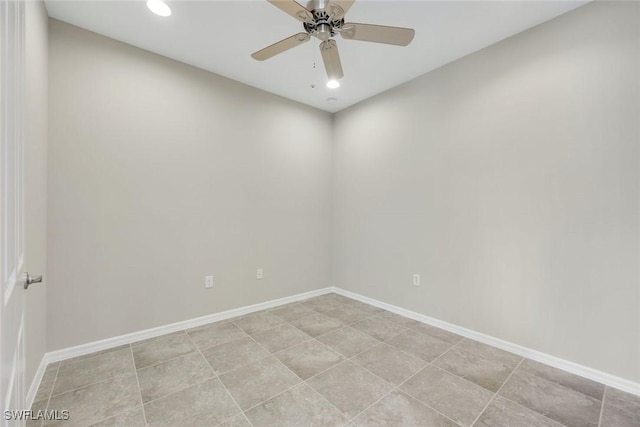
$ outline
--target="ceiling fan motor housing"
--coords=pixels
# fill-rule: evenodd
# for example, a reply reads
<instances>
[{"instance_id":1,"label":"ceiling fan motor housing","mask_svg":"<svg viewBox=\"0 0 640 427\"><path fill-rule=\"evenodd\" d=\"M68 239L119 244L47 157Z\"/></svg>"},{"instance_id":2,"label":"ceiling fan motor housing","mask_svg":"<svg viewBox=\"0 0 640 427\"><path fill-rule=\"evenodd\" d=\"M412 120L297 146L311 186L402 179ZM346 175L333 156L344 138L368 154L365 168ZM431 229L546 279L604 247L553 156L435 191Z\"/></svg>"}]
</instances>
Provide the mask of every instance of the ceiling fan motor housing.
<instances>
[{"instance_id":1,"label":"ceiling fan motor housing","mask_svg":"<svg viewBox=\"0 0 640 427\"><path fill-rule=\"evenodd\" d=\"M314 17L313 21L304 22L303 25L306 32L312 36L314 36L323 41L327 40L335 35L337 30L339 31L344 23L343 13L329 13L324 9L315 9L311 11Z\"/></svg>"}]
</instances>

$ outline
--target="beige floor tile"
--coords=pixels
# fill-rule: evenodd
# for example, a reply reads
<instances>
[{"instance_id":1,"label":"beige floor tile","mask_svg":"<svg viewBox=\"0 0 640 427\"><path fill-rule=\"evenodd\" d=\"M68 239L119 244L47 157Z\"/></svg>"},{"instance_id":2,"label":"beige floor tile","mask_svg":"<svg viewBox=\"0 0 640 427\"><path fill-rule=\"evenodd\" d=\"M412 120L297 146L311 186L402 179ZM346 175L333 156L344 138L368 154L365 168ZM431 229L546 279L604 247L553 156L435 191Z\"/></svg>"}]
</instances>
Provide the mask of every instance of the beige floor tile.
<instances>
[{"instance_id":1,"label":"beige floor tile","mask_svg":"<svg viewBox=\"0 0 640 427\"><path fill-rule=\"evenodd\" d=\"M406 330L406 328L388 320L378 317L371 317L350 326L369 335L378 340L385 341L390 339Z\"/></svg>"},{"instance_id":2,"label":"beige floor tile","mask_svg":"<svg viewBox=\"0 0 640 427\"><path fill-rule=\"evenodd\" d=\"M426 366L426 362L401 351L393 347L386 344L381 344L354 357L352 361L365 368L380 377L396 386L400 384Z\"/></svg>"},{"instance_id":3,"label":"beige floor tile","mask_svg":"<svg viewBox=\"0 0 640 427\"><path fill-rule=\"evenodd\" d=\"M39 414L43 414L39 411L44 411L47 409L48 399L48 395L47 398L39 401L35 401L30 408L33 413L32 417L26 421L26 427L40 427L43 421Z\"/></svg>"},{"instance_id":4,"label":"beige floor tile","mask_svg":"<svg viewBox=\"0 0 640 427\"><path fill-rule=\"evenodd\" d=\"M603 408L602 418L601 420L600 427L636 427L640 426L640 412L630 412L615 406L605 404Z\"/></svg>"},{"instance_id":5,"label":"beige floor tile","mask_svg":"<svg viewBox=\"0 0 640 427\"><path fill-rule=\"evenodd\" d=\"M381 312L377 315L384 319L389 320L402 326L407 327L413 327L419 324L419 322L415 320L408 318L392 312L386 311Z\"/></svg>"},{"instance_id":6,"label":"beige floor tile","mask_svg":"<svg viewBox=\"0 0 640 427\"><path fill-rule=\"evenodd\" d=\"M520 427L562 427L558 423L536 412L501 397L497 396L482 414L474 425L480 427L493 427L497 426Z\"/></svg>"},{"instance_id":7,"label":"beige floor tile","mask_svg":"<svg viewBox=\"0 0 640 427\"><path fill-rule=\"evenodd\" d=\"M330 297L321 296L319 297L312 298L303 302L303 304L312 309L318 312L326 312L334 309L342 305L342 303Z\"/></svg>"},{"instance_id":8,"label":"beige floor tile","mask_svg":"<svg viewBox=\"0 0 640 427\"><path fill-rule=\"evenodd\" d=\"M351 357L380 343L380 341L360 331L349 327L345 327L325 334L317 338L321 342L338 352L347 357Z\"/></svg>"},{"instance_id":9,"label":"beige floor tile","mask_svg":"<svg viewBox=\"0 0 640 427\"><path fill-rule=\"evenodd\" d=\"M215 426L238 415L240 411L217 378L213 378L197 385L190 387L144 405L146 418L149 426Z\"/></svg>"},{"instance_id":10,"label":"beige floor tile","mask_svg":"<svg viewBox=\"0 0 640 427\"><path fill-rule=\"evenodd\" d=\"M268 312L260 312L240 317L232 320L234 324L250 335L259 332L270 329L283 323L283 319Z\"/></svg>"},{"instance_id":11,"label":"beige floor tile","mask_svg":"<svg viewBox=\"0 0 640 427\"><path fill-rule=\"evenodd\" d=\"M290 323L307 334L313 337L316 337L340 328L343 327L341 323L322 314L318 313L314 313L314 314L292 320Z\"/></svg>"},{"instance_id":12,"label":"beige floor tile","mask_svg":"<svg viewBox=\"0 0 640 427\"><path fill-rule=\"evenodd\" d=\"M489 402L494 394L483 388L454 375L440 369L432 367L427 367L402 385L400 389L460 424L468 427L482 411Z\"/></svg>"},{"instance_id":13,"label":"beige floor tile","mask_svg":"<svg viewBox=\"0 0 640 427\"><path fill-rule=\"evenodd\" d=\"M130 348L127 346L117 351L105 352L92 357L80 359L70 363L63 363L58 370L57 377L53 389L53 395L55 395L86 386L118 376L130 375L135 372Z\"/></svg>"},{"instance_id":14,"label":"beige floor tile","mask_svg":"<svg viewBox=\"0 0 640 427\"><path fill-rule=\"evenodd\" d=\"M165 362L137 370L142 399L144 403L155 400L182 389L196 384L214 376L212 369L199 352L194 352Z\"/></svg>"},{"instance_id":15,"label":"beige floor tile","mask_svg":"<svg viewBox=\"0 0 640 427\"><path fill-rule=\"evenodd\" d=\"M125 345L120 345L113 347L82 355L66 359L60 362L61 365L72 363L85 359L92 358L96 356L111 352L122 350L129 347L129 344L123 344Z\"/></svg>"},{"instance_id":16,"label":"beige floor tile","mask_svg":"<svg viewBox=\"0 0 640 427\"><path fill-rule=\"evenodd\" d=\"M352 300L346 303L352 306L356 307L373 315L383 313L384 310L379 308L356 300Z\"/></svg>"},{"instance_id":17,"label":"beige floor tile","mask_svg":"<svg viewBox=\"0 0 640 427\"><path fill-rule=\"evenodd\" d=\"M317 313L316 311L312 309L301 303L293 303L274 309L269 312L279 317L288 322Z\"/></svg>"},{"instance_id":18,"label":"beige floor tile","mask_svg":"<svg viewBox=\"0 0 640 427\"><path fill-rule=\"evenodd\" d=\"M605 403L624 409L630 412L636 413L640 413L640 396L633 395L629 393L613 388L607 386L606 391Z\"/></svg>"},{"instance_id":19,"label":"beige floor tile","mask_svg":"<svg viewBox=\"0 0 640 427\"><path fill-rule=\"evenodd\" d=\"M276 354L276 356L280 361L301 378L305 380L339 363L345 359L342 356L323 344L315 340L311 340L295 346Z\"/></svg>"},{"instance_id":20,"label":"beige floor tile","mask_svg":"<svg viewBox=\"0 0 640 427\"><path fill-rule=\"evenodd\" d=\"M192 342L185 332L178 332L180 333L170 334L165 337L161 337L150 341L146 341L132 345L132 350L136 368L138 369L166 361L170 359L190 353L196 350Z\"/></svg>"},{"instance_id":21,"label":"beige floor tile","mask_svg":"<svg viewBox=\"0 0 640 427\"><path fill-rule=\"evenodd\" d=\"M252 427L243 414L240 414L229 420L219 425L218 427Z\"/></svg>"},{"instance_id":22,"label":"beige floor tile","mask_svg":"<svg viewBox=\"0 0 640 427\"><path fill-rule=\"evenodd\" d=\"M393 386L364 369L348 361L310 379L306 382L349 418L356 416L391 390Z\"/></svg>"},{"instance_id":23,"label":"beige floor tile","mask_svg":"<svg viewBox=\"0 0 640 427\"><path fill-rule=\"evenodd\" d=\"M102 421L92 425L91 427L145 427L145 422L142 407L140 407L129 411L106 419Z\"/></svg>"},{"instance_id":24,"label":"beige floor tile","mask_svg":"<svg viewBox=\"0 0 640 427\"><path fill-rule=\"evenodd\" d=\"M349 421L339 411L316 392L305 384L301 384L288 391L273 398L250 410L245 414L254 426L269 427L325 426L343 426Z\"/></svg>"},{"instance_id":25,"label":"beige floor tile","mask_svg":"<svg viewBox=\"0 0 640 427\"><path fill-rule=\"evenodd\" d=\"M431 362L432 361L441 355L451 347L451 345L421 333L414 330L408 330L403 333L387 341L388 344L419 358L427 362Z\"/></svg>"},{"instance_id":26,"label":"beige floor tile","mask_svg":"<svg viewBox=\"0 0 640 427\"><path fill-rule=\"evenodd\" d=\"M264 401L269 399L301 382L300 378L291 372L274 357L270 357L237 369L220 376L221 380L243 410L246 410Z\"/></svg>"},{"instance_id":27,"label":"beige floor tile","mask_svg":"<svg viewBox=\"0 0 640 427\"><path fill-rule=\"evenodd\" d=\"M211 366L217 374L221 374L236 368L267 357L270 353L257 343L250 337L246 337L236 340L203 350L202 353Z\"/></svg>"},{"instance_id":28,"label":"beige floor tile","mask_svg":"<svg viewBox=\"0 0 640 427\"><path fill-rule=\"evenodd\" d=\"M329 311L324 312L325 315L334 319L346 325L352 324L372 316L368 312L352 306L346 304L338 307Z\"/></svg>"},{"instance_id":29,"label":"beige floor tile","mask_svg":"<svg viewBox=\"0 0 640 427\"><path fill-rule=\"evenodd\" d=\"M526 358L518 368L517 372L525 372L529 374L536 375L554 383L564 386L602 401L605 386L604 385L553 367L539 363Z\"/></svg>"},{"instance_id":30,"label":"beige floor tile","mask_svg":"<svg viewBox=\"0 0 640 427\"><path fill-rule=\"evenodd\" d=\"M47 400L50 396L58 370L61 362L56 362L48 365L44 373L36 394L34 398L34 402L38 402L42 400Z\"/></svg>"},{"instance_id":31,"label":"beige floor tile","mask_svg":"<svg viewBox=\"0 0 640 427\"><path fill-rule=\"evenodd\" d=\"M513 369L518 365L523 358L522 357L506 351L469 339L464 339L456 346L460 348L476 354L487 359L493 360L500 363L508 368Z\"/></svg>"},{"instance_id":32,"label":"beige floor tile","mask_svg":"<svg viewBox=\"0 0 640 427\"><path fill-rule=\"evenodd\" d=\"M356 300L334 293L330 293L325 295L326 297L334 300L338 302L343 304L356 302Z\"/></svg>"},{"instance_id":33,"label":"beige floor tile","mask_svg":"<svg viewBox=\"0 0 640 427\"><path fill-rule=\"evenodd\" d=\"M420 426L439 427L458 427L457 424L422 403L402 392L395 390L381 400L365 411L354 420L355 425L363 427L385 426L402 427L416 427Z\"/></svg>"},{"instance_id":34,"label":"beige floor tile","mask_svg":"<svg viewBox=\"0 0 640 427\"><path fill-rule=\"evenodd\" d=\"M218 345L241 338L246 336L246 333L233 323L229 321L218 322L187 330L188 335L198 348L203 349Z\"/></svg>"},{"instance_id":35,"label":"beige floor tile","mask_svg":"<svg viewBox=\"0 0 640 427\"><path fill-rule=\"evenodd\" d=\"M473 353L454 347L449 350L434 362L434 365L483 387L493 392L497 392L501 385L506 381L512 370L495 361L483 358Z\"/></svg>"},{"instance_id":36,"label":"beige floor tile","mask_svg":"<svg viewBox=\"0 0 640 427\"><path fill-rule=\"evenodd\" d=\"M48 406L48 410L68 410L70 419L64 422L46 421L42 425L87 426L135 408L140 405L140 397L135 374L119 376L89 386L52 397Z\"/></svg>"},{"instance_id":37,"label":"beige floor tile","mask_svg":"<svg viewBox=\"0 0 640 427\"><path fill-rule=\"evenodd\" d=\"M273 328L253 335L252 338L259 343L269 351L273 353L277 352L309 340L311 339L311 337L297 328L289 324L284 324Z\"/></svg>"},{"instance_id":38,"label":"beige floor tile","mask_svg":"<svg viewBox=\"0 0 640 427\"><path fill-rule=\"evenodd\" d=\"M522 372L515 372L500 390L500 395L537 412L562 424L572 427L597 427L601 406L601 401L568 388L549 381L537 376Z\"/></svg>"},{"instance_id":39,"label":"beige floor tile","mask_svg":"<svg viewBox=\"0 0 640 427\"><path fill-rule=\"evenodd\" d=\"M438 339L444 342L451 344L456 344L461 341L463 337L459 335L450 332L427 324L420 323L413 328L418 331L426 334L430 336Z\"/></svg>"}]
</instances>

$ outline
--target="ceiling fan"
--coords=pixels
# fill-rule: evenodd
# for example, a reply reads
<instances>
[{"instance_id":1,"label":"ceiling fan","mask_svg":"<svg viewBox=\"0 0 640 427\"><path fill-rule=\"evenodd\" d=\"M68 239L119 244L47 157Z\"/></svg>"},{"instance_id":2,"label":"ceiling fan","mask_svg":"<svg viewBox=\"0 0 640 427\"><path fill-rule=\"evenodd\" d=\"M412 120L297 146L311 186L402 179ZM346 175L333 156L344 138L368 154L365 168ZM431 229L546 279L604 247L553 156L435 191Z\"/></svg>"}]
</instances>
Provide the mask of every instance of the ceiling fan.
<instances>
[{"instance_id":1,"label":"ceiling fan","mask_svg":"<svg viewBox=\"0 0 640 427\"><path fill-rule=\"evenodd\" d=\"M356 40L402 46L407 46L413 39L415 33L414 29L357 23L345 23L344 17L353 4L355 0L311 0L305 8L293 0L267 0L267 1L301 22L305 31L289 37L256 52L251 55L256 60L263 61L309 41L313 35L321 41L320 48L323 61L330 83L337 87L337 81L344 76L336 42L333 38L338 33L343 39Z\"/></svg>"}]
</instances>

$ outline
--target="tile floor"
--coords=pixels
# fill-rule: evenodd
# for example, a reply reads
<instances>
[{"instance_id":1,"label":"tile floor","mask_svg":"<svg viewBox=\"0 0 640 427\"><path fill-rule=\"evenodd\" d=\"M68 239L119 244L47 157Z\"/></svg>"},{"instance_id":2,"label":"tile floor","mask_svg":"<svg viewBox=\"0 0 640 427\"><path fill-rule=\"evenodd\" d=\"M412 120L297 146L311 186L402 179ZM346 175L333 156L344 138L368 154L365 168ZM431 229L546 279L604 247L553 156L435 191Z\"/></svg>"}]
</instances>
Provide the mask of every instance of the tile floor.
<instances>
[{"instance_id":1,"label":"tile floor","mask_svg":"<svg viewBox=\"0 0 640 427\"><path fill-rule=\"evenodd\" d=\"M32 409L70 410L71 419L63 424L82 426L276 426L522 426L640 426L640 398L518 356L335 294L329 294L288 305L75 358L48 366ZM51 425L57 423L31 421L28 425Z\"/></svg>"}]
</instances>

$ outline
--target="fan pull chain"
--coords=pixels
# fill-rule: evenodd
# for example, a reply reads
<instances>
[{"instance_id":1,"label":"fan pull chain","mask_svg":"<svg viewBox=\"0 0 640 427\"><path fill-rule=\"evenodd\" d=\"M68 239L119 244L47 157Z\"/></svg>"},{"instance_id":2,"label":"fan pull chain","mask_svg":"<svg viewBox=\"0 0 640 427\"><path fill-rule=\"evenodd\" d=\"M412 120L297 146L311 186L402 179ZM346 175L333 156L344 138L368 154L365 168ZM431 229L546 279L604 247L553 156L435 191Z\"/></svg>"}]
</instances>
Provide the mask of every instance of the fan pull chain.
<instances>
[{"instance_id":1,"label":"fan pull chain","mask_svg":"<svg viewBox=\"0 0 640 427\"><path fill-rule=\"evenodd\" d=\"M317 51L315 44L315 39L312 44L313 56L313 69L316 69L316 49Z\"/></svg>"}]
</instances>

